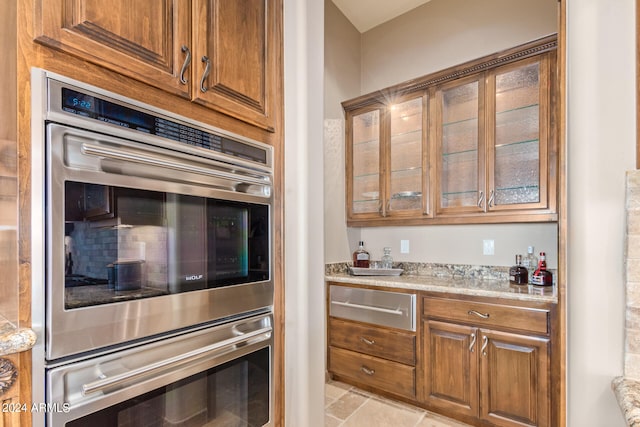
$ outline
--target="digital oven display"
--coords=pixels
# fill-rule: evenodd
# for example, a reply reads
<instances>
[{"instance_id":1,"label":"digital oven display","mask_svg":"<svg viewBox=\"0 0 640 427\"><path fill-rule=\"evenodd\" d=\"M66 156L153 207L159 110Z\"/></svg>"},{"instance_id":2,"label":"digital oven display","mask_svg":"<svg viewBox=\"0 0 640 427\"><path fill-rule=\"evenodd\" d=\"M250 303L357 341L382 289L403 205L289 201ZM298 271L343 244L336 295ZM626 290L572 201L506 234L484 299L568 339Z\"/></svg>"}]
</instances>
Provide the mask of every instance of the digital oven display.
<instances>
[{"instance_id":1,"label":"digital oven display","mask_svg":"<svg viewBox=\"0 0 640 427\"><path fill-rule=\"evenodd\" d=\"M182 143L203 148L265 164L267 163L267 154L265 150L218 135L160 117L84 93L68 88L62 87L62 109L69 113L86 117L119 126L173 140Z\"/></svg>"}]
</instances>

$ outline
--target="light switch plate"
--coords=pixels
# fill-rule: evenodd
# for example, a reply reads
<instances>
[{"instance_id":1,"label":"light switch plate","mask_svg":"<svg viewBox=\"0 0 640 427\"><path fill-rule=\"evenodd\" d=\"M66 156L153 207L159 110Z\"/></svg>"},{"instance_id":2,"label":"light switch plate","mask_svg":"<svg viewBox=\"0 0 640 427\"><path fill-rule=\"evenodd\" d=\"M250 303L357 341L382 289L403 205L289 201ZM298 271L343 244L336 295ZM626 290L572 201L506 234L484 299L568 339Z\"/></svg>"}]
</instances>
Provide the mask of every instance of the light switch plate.
<instances>
[{"instance_id":1,"label":"light switch plate","mask_svg":"<svg viewBox=\"0 0 640 427\"><path fill-rule=\"evenodd\" d=\"M401 240L400 245L400 252L404 254L408 254L410 251L409 240Z\"/></svg>"},{"instance_id":2,"label":"light switch plate","mask_svg":"<svg viewBox=\"0 0 640 427\"><path fill-rule=\"evenodd\" d=\"M483 240L483 254L486 255L494 255L495 251L494 240L490 239L487 239Z\"/></svg>"}]
</instances>

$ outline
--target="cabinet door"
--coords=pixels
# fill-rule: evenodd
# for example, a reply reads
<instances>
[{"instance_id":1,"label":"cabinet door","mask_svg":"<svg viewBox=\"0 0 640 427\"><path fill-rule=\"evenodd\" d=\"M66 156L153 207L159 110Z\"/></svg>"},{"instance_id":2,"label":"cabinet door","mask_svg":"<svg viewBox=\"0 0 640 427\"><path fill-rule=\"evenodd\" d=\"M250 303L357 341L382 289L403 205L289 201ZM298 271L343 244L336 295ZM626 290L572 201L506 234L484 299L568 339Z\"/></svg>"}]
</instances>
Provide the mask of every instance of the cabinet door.
<instances>
[{"instance_id":1,"label":"cabinet door","mask_svg":"<svg viewBox=\"0 0 640 427\"><path fill-rule=\"evenodd\" d=\"M188 84L180 78L181 72L187 58L186 48L190 47L191 39L190 18L191 12L189 0L113 0L106 2L99 0L35 0L35 40L50 47L62 50L122 74L175 94L188 97L190 92Z\"/></svg>"},{"instance_id":2,"label":"cabinet door","mask_svg":"<svg viewBox=\"0 0 640 427\"><path fill-rule=\"evenodd\" d=\"M488 210L543 209L548 207L547 180L548 163L549 115L549 68L547 55L512 64L495 70L487 80L489 97L487 101L488 117L493 123L488 128L488 141L493 141L488 146L489 175L488 192Z\"/></svg>"},{"instance_id":3,"label":"cabinet door","mask_svg":"<svg viewBox=\"0 0 640 427\"><path fill-rule=\"evenodd\" d=\"M438 142L438 164L437 171L439 186L437 197L437 213L456 212L482 212L485 198L484 104L484 81L483 74L444 85L436 91L437 100L436 135Z\"/></svg>"},{"instance_id":4,"label":"cabinet door","mask_svg":"<svg viewBox=\"0 0 640 427\"><path fill-rule=\"evenodd\" d=\"M424 368L424 394L426 402L429 406L443 409L460 414L476 417L478 413L478 387L477 338L478 330L472 327L429 320L423 322Z\"/></svg>"},{"instance_id":5,"label":"cabinet door","mask_svg":"<svg viewBox=\"0 0 640 427\"><path fill-rule=\"evenodd\" d=\"M389 182L386 207L386 211L389 216L400 214L418 215L422 212L427 213L427 206L422 204L428 200L425 176L427 171L425 119L425 97L421 96L415 97L402 102L398 102L388 107L390 123L389 156L388 177Z\"/></svg>"},{"instance_id":6,"label":"cabinet door","mask_svg":"<svg viewBox=\"0 0 640 427\"><path fill-rule=\"evenodd\" d=\"M347 143L346 149L347 179L347 213L349 218L378 218L382 213L382 176L380 152L381 148L381 123L384 112L383 107L376 107L347 113L346 121Z\"/></svg>"},{"instance_id":7,"label":"cabinet door","mask_svg":"<svg viewBox=\"0 0 640 427\"><path fill-rule=\"evenodd\" d=\"M279 52L278 47L282 36L281 19L281 0L195 0L196 10L194 28L194 37L196 49L194 55L197 85L194 94L194 100L208 107L269 130L273 132L275 123L274 113L276 97L279 85L278 76Z\"/></svg>"},{"instance_id":8,"label":"cabinet door","mask_svg":"<svg viewBox=\"0 0 640 427\"><path fill-rule=\"evenodd\" d=\"M493 331L481 330L481 337L481 388L480 417L498 426L550 426L550 394L549 383L550 370L549 339L530 337Z\"/></svg>"}]
</instances>

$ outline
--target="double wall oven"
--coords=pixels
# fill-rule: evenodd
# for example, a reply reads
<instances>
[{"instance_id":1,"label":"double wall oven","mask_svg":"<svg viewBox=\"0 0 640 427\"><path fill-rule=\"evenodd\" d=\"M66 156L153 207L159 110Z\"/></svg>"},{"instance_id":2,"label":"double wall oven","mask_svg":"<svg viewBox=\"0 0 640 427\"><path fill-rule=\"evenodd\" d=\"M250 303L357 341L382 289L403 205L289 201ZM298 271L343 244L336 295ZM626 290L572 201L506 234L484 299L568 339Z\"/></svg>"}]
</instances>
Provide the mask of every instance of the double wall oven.
<instances>
[{"instance_id":1,"label":"double wall oven","mask_svg":"<svg viewBox=\"0 0 640 427\"><path fill-rule=\"evenodd\" d=\"M33 400L47 404L47 412L34 415L34 425L61 426L95 425L202 426L206 425L257 426L272 425L273 305L272 251L273 169L271 147L43 70L32 70L33 95L33 292L32 321L39 339L33 353Z\"/></svg>"}]
</instances>

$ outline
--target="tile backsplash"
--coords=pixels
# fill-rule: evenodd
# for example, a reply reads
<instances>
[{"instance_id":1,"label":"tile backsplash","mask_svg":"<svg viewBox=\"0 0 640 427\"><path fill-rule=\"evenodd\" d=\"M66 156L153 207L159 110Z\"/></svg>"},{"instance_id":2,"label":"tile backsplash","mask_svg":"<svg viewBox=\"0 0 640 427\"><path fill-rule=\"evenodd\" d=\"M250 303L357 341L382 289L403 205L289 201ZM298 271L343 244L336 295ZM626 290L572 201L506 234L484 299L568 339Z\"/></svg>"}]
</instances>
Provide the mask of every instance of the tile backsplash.
<instances>
[{"instance_id":1,"label":"tile backsplash","mask_svg":"<svg viewBox=\"0 0 640 427\"><path fill-rule=\"evenodd\" d=\"M626 222L625 260L626 300L625 352L624 371L626 377L640 379L640 170L627 172L626 200Z\"/></svg>"}]
</instances>

